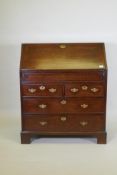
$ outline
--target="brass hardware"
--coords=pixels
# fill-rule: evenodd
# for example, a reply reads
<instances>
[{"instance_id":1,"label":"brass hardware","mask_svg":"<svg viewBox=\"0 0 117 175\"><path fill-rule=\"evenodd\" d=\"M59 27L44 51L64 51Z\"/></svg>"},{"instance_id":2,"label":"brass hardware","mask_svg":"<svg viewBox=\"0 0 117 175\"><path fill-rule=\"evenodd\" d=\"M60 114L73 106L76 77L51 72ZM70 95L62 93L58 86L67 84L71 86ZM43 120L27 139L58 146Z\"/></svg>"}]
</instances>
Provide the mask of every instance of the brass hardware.
<instances>
[{"instance_id":1,"label":"brass hardware","mask_svg":"<svg viewBox=\"0 0 117 175\"><path fill-rule=\"evenodd\" d=\"M48 106L44 104L40 104L42 105L38 105L39 108L44 109Z\"/></svg>"},{"instance_id":2,"label":"brass hardware","mask_svg":"<svg viewBox=\"0 0 117 175\"><path fill-rule=\"evenodd\" d=\"M88 125L88 122L87 121L84 121L80 122L80 125L84 127L84 126Z\"/></svg>"},{"instance_id":3,"label":"brass hardware","mask_svg":"<svg viewBox=\"0 0 117 175\"><path fill-rule=\"evenodd\" d=\"M63 100L59 103L64 104L68 103L67 102L66 100Z\"/></svg>"},{"instance_id":4,"label":"brass hardware","mask_svg":"<svg viewBox=\"0 0 117 175\"><path fill-rule=\"evenodd\" d=\"M44 126L48 123L46 121L42 121L41 123L40 121L40 125Z\"/></svg>"},{"instance_id":5,"label":"brass hardware","mask_svg":"<svg viewBox=\"0 0 117 175\"><path fill-rule=\"evenodd\" d=\"M64 116L63 115L60 119L62 120L60 121L64 121L62 122L66 121L67 118Z\"/></svg>"},{"instance_id":6,"label":"brass hardware","mask_svg":"<svg viewBox=\"0 0 117 175\"><path fill-rule=\"evenodd\" d=\"M95 93L96 92L100 90L97 88L92 88L91 91Z\"/></svg>"},{"instance_id":7,"label":"brass hardware","mask_svg":"<svg viewBox=\"0 0 117 175\"><path fill-rule=\"evenodd\" d=\"M49 92L53 93L57 91L56 90L55 88L51 88L50 87Z\"/></svg>"},{"instance_id":8,"label":"brass hardware","mask_svg":"<svg viewBox=\"0 0 117 175\"><path fill-rule=\"evenodd\" d=\"M45 89L45 86L41 86L38 88L42 91L46 90Z\"/></svg>"},{"instance_id":9,"label":"brass hardware","mask_svg":"<svg viewBox=\"0 0 117 175\"><path fill-rule=\"evenodd\" d=\"M77 88L73 88L69 90L72 90L70 91L74 93L78 92L78 89Z\"/></svg>"},{"instance_id":10,"label":"brass hardware","mask_svg":"<svg viewBox=\"0 0 117 175\"><path fill-rule=\"evenodd\" d=\"M88 104L81 104L81 107L84 109L88 107Z\"/></svg>"},{"instance_id":11,"label":"brass hardware","mask_svg":"<svg viewBox=\"0 0 117 175\"><path fill-rule=\"evenodd\" d=\"M83 87L82 85L82 90L87 90L88 88L88 86L84 85Z\"/></svg>"},{"instance_id":12,"label":"brass hardware","mask_svg":"<svg viewBox=\"0 0 117 175\"><path fill-rule=\"evenodd\" d=\"M33 88L29 88L28 91L31 93L35 93L36 91L37 90Z\"/></svg>"},{"instance_id":13,"label":"brass hardware","mask_svg":"<svg viewBox=\"0 0 117 175\"><path fill-rule=\"evenodd\" d=\"M104 65L99 65L99 68L104 68Z\"/></svg>"},{"instance_id":14,"label":"brass hardware","mask_svg":"<svg viewBox=\"0 0 117 175\"><path fill-rule=\"evenodd\" d=\"M65 44L62 44L58 46L63 49L64 48L66 48L66 45Z\"/></svg>"}]
</instances>

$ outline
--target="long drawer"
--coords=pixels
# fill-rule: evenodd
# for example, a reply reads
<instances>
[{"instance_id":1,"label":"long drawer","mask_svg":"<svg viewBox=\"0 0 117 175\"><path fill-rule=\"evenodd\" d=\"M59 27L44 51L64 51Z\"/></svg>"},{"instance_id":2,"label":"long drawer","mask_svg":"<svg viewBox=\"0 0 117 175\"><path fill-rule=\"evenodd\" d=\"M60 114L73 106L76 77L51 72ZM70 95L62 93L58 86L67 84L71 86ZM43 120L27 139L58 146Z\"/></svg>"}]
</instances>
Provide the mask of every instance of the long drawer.
<instances>
[{"instance_id":1,"label":"long drawer","mask_svg":"<svg viewBox=\"0 0 117 175\"><path fill-rule=\"evenodd\" d=\"M88 132L94 132L101 131L105 129L105 119L103 115L79 115L81 116L75 115L52 115L54 116L46 115L25 115L23 119L24 123L22 124L24 125L23 128L24 130L44 132Z\"/></svg>"},{"instance_id":2,"label":"long drawer","mask_svg":"<svg viewBox=\"0 0 117 175\"><path fill-rule=\"evenodd\" d=\"M64 98L66 99L60 98L23 98L23 102L22 105L23 109L23 113L33 113L37 114L41 113L45 114L54 113L75 113L82 112L80 113L95 112L104 112L105 110L105 102L104 98L93 98L93 101L92 98Z\"/></svg>"}]
</instances>

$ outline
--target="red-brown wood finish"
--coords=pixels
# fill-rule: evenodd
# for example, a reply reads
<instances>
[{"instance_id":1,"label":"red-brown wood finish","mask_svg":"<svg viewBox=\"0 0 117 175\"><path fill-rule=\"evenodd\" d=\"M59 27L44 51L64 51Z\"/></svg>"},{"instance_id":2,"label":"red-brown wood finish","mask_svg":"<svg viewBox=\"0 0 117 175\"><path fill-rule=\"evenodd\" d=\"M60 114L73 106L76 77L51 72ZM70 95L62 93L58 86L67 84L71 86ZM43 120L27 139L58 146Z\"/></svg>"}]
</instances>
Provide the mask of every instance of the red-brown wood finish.
<instances>
[{"instance_id":1,"label":"red-brown wood finish","mask_svg":"<svg viewBox=\"0 0 117 175\"><path fill-rule=\"evenodd\" d=\"M104 121L105 123L104 118L102 114L94 115L84 115L86 114L80 115L71 115L65 114L67 115L52 115L54 116L46 115L35 115L37 116L29 115L24 115L24 128L25 130L38 131L43 133L52 132L56 132L60 133L65 132L85 132L101 132L105 126Z\"/></svg>"},{"instance_id":2,"label":"red-brown wood finish","mask_svg":"<svg viewBox=\"0 0 117 175\"><path fill-rule=\"evenodd\" d=\"M91 113L95 113L100 112L98 113L103 113L105 109L104 100L104 98L93 98L93 100L90 98L64 98L65 97L61 98L41 98L28 98L23 99L23 111L26 115L26 113L35 114L49 114L70 113L86 113L90 112Z\"/></svg>"},{"instance_id":3,"label":"red-brown wood finish","mask_svg":"<svg viewBox=\"0 0 117 175\"><path fill-rule=\"evenodd\" d=\"M22 87L22 94L23 96L36 97L40 96L41 98L41 96L44 97L52 97L50 96L55 97L61 97L63 94L63 86L58 84L57 85L55 84L47 84L41 83L43 84L35 84L37 85L31 84L24 84Z\"/></svg>"},{"instance_id":4,"label":"red-brown wood finish","mask_svg":"<svg viewBox=\"0 0 117 175\"><path fill-rule=\"evenodd\" d=\"M107 78L107 66L104 45L103 43L64 43L60 44L23 44L22 47L21 57L20 72L21 100L22 129L21 134L21 143L30 143L32 138L36 136L40 137L49 136L63 136L68 137L88 136L97 138L97 142L102 144L106 143L106 100Z\"/></svg>"}]
</instances>

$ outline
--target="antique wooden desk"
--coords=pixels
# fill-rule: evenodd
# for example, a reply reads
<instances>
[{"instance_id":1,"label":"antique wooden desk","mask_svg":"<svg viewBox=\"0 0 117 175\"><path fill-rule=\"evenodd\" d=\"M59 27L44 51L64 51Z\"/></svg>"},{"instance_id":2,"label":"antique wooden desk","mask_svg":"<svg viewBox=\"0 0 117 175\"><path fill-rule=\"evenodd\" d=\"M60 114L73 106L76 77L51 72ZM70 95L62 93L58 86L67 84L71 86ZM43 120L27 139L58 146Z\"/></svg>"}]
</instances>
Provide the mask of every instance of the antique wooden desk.
<instances>
[{"instance_id":1,"label":"antique wooden desk","mask_svg":"<svg viewBox=\"0 0 117 175\"><path fill-rule=\"evenodd\" d=\"M80 44L22 44L21 61L20 65L21 99L22 130L21 133L21 143L30 143L32 138L36 136L81 136L87 136L92 137L92 136L97 138L97 143L106 143L106 100L107 78L107 66L106 61L104 43L82 43Z\"/></svg>"}]
</instances>

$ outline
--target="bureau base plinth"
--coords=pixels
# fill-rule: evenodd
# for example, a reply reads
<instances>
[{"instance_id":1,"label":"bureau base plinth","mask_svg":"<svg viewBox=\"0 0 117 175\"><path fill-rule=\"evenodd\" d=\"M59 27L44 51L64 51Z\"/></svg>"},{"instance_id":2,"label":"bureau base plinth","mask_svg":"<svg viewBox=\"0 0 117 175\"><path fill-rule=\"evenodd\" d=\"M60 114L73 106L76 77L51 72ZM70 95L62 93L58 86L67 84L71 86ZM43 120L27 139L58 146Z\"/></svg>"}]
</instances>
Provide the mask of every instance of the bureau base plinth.
<instances>
[{"instance_id":1,"label":"bureau base plinth","mask_svg":"<svg viewBox=\"0 0 117 175\"><path fill-rule=\"evenodd\" d=\"M33 138L33 140L38 138L47 137L45 138L52 137L57 137L72 138L70 137L75 138L85 138L83 137L97 138L97 144L106 144L106 139L107 133L105 132L100 132L96 133L98 132L94 133L96 132L85 133L81 132L83 133L78 132L80 133L77 132L76 134L75 132L69 133L65 133L61 132L63 133L57 132L58 133L49 132L45 133L35 132L22 131L21 134L21 143L24 144L30 144L32 140Z\"/></svg>"}]
</instances>

